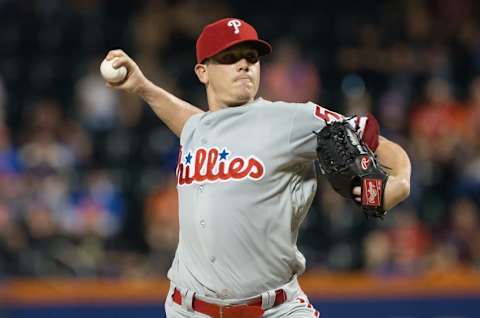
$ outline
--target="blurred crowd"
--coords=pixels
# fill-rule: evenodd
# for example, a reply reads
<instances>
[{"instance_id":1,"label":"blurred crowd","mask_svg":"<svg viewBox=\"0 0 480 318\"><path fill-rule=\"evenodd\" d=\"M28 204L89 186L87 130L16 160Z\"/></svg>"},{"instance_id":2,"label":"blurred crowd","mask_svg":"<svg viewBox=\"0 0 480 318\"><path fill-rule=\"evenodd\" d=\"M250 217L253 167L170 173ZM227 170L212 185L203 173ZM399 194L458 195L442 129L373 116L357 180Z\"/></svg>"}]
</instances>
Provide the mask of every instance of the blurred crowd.
<instances>
[{"instance_id":1,"label":"blurred crowd","mask_svg":"<svg viewBox=\"0 0 480 318\"><path fill-rule=\"evenodd\" d=\"M122 48L135 59L147 76L160 86L204 109L206 105L204 90L193 75L195 39L204 25L219 18L230 16L240 17L255 25L261 36L273 43L273 54L262 61L262 81L260 95L267 99L303 102L309 100L346 115L373 113L380 122L382 135L402 145L409 153L413 166L411 197L380 221L365 218L358 208L335 193L324 180L320 180L318 194L300 232L299 248L307 257L307 270L340 271L362 270L379 275L411 275L459 270L480 270L480 138L480 6L475 0L339 1L299 5L267 0L254 5L243 1L145 0L138 1L88 0L0 0L0 277L112 277L165 275L175 252L178 237L177 200L174 175L179 141L139 99L107 88L97 69L108 49Z\"/></svg>"}]
</instances>

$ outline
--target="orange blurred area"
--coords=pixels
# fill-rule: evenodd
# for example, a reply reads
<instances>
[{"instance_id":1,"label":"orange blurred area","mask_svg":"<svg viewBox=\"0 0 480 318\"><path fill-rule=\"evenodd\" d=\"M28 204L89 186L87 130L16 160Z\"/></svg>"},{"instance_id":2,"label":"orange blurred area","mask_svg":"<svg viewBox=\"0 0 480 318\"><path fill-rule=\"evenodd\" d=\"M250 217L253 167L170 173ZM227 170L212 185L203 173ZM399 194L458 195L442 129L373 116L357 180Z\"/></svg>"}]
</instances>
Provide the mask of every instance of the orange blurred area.
<instances>
[{"instance_id":1,"label":"orange blurred area","mask_svg":"<svg viewBox=\"0 0 480 318\"><path fill-rule=\"evenodd\" d=\"M475 273L459 270L448 274L436 274L413 277L385 277L356 273L339 274L311 273L305 275L299 280L304 290L310 297L320 299L373 298L390 298L434 296L454 296L458 297L471 296L480 296L480 273ZM21 305L83 304L122 303L163 303L169 287L169 281L162 279L142 279L96 280L40 279L19 279L4 283L0 289L0 304Z\"/></svg>"}]
</instances>

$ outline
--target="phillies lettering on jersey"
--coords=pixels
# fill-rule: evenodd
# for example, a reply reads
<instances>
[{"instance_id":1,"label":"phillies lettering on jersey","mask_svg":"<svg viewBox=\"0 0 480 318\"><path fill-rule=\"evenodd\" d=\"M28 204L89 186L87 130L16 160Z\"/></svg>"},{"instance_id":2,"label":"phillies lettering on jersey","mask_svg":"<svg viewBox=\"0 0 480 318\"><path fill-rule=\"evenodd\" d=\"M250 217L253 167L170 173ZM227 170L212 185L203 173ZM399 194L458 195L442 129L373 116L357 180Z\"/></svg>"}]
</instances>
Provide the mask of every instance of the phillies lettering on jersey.
<instances>
[{"instance_id":1,"label":"phillies lettering on jersey","mask_svg":"<svg viewBox=\"0 0 480 318\"><path fill-rule=\"evenodd\" d=\"M181 146L179 156L176 174L177 174L177 183L179 186L188 185L194 183L210 182L227 181L231 180L238 181L246 179L259 180L265 175L265 167L261 160L254 156L245 157L241 156L231 156L231 153L224 147L220 153L219 148L215 147L206 148L201 146L193 151L190 151L185 155Z\"/></svg>"}]
</instances>

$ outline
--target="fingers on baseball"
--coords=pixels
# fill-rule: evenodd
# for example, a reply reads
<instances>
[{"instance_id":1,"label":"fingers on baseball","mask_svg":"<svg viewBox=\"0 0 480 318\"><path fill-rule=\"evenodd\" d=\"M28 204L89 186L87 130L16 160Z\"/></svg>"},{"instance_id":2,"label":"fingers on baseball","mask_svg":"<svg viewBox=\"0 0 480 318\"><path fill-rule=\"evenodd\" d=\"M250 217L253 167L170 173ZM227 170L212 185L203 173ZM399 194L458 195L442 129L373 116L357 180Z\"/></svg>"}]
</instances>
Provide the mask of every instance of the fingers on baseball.
<instances>
[{"instance_id":1,"label":"fingers on baseball","mask_svg":"<svg viewBox=\"0 0 480 318\"><path fill-rule=\"evenodd\" d=\"M109 82L107 80L106 85L107 87L115 89L119 89L123 88L121 87L125 82L127 80L128 76L122 81L118 82L115 82L117 83Z\"/></svg>"},{"instance_id":2,"label":"fingers on baseball","mask_svg":"<svg viewBox=\"0 0 480 318\"><path fill-rule=\"evenodd\" d=\"M126 54L123 50L119 49L114 49L116 50L110 50L107 55L106 58L108 60L110 60L116 57L119 57L126 56Z\"/></svg>"},{"instance_id":3,"label":"fingers on baseball","mask_svg":"<svg viewBox=\"0 0 480 318\"><path fill-rule=\"evenodd\" d=\"M355 201L360 202L361 202L361 188L360 186L356 186L352 189L352 193L354 197Z\"/></svg>"},{"instance_id":4,"label":"fingers on baseball","mask_svg":"<svg viewBox=\"0 0 480 318\"><path fill-rule=\"evenodd\" d=\"M127 69L128 71L129 66L129 62L128 64L129 58L126 56L120 56L122 57L117 57L113 63L112 64L113 68L117 69L118 68L122 66L125 66Z\"/></svg>"},{"instance_id":5,"label":"fingers on baseball","mask_svg":"<svg viewBox=\"0 0 480 318\"><path fill-rule=\"evenodd\" d=\"M106 81L105 85L110 88L114 89L118 89L119 87L118 83L114 83Z\"/></svg>"},{"instance_id":6,"label":"fingers on baseball","mask_svg":"<svg viewBox=\"0 0 480 318\"><path fill-rule=\"evenodd\" d=\"M121 89L123 85L127 80L128 78L128 73L127 76L122 81L116 82L112 82L106 81L106 86L110 88L117 89Z\"/></svg>"}]
</instances>

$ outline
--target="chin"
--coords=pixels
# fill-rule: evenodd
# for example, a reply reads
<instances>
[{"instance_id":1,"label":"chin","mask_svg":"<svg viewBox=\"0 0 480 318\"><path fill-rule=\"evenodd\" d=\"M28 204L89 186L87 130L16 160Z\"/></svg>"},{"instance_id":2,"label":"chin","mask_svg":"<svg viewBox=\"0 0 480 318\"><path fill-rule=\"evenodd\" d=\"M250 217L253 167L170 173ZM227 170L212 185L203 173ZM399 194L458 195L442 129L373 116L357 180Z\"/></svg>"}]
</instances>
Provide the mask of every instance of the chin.
<instances>
[{"instance_id":1,"label":"chin","mask_svg":"<svg viewBox=\"0 0 480 318\"><path fill-rule=\"evenodd\" d=\"M240 106L249 102L253 100L254 98L255 97L250 94L246 95L241 95L236 97L232 103L233 106Z\"/></svg>"},{"instance_id":2,"label":"chin","mask_svg":"<svg viewBox=\"0 0 480 318\"><path fill-rule=\"evenodd\" d=\"M249 88L245 87L245 88L239 91L235 96L237 100L241 100L245 102L245 103L250 101L254 99L256 94L256 92L253 88Z\"/></svg>"},{"instance_id":3,"label":"chin","mask_svg":"<svg viewBox=\"0 0 480 318\"><path fill-rule=\"evenodd\" d=\"M229 100L226 104L231 107L240 106L250 102L254 99L256 95L256 91L252 85L252 87L246 86L242 86L244 87L238 87L233 91L231 91Z\"/></svg>"}]
</instances>

